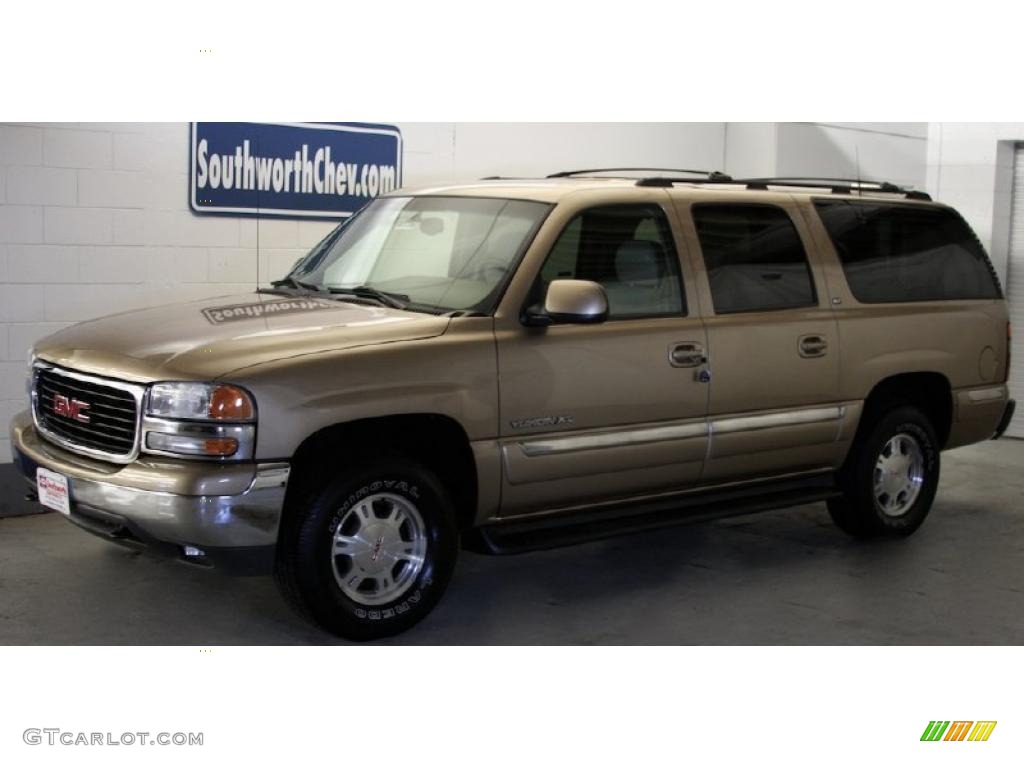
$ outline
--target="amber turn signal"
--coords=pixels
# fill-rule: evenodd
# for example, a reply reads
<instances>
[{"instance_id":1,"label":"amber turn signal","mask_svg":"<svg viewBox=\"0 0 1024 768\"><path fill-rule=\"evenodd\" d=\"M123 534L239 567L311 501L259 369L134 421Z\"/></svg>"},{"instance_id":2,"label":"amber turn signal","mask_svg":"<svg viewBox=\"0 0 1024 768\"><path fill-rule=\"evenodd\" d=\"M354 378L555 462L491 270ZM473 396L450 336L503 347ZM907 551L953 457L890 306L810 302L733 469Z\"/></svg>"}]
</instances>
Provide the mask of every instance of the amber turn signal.
<instances>
[{"instance_id":1,"label":"amber turn signal","mask_svg":"<svg viewBox=\"0 0 1024 768\"><path fill-rule=\"evenodd\" d=\"M254 409L250 397L240 388L228 385L217 385L212 391L209 404L209 415L212 419L241 421L253 419Z\"/></svg>"},{"instance_id":2,"label":"amber turn signal","mask_svg":"<svg viewBox=\"0 0 1024 768\"><path fill-rule=\"evenodd\" d=\"M215 438L213 439L208 439L204 441L204 451L205 455L216 456L229 456L234 454L238 448L238 442L233 438Z\"/></svg>"}]
</instances>

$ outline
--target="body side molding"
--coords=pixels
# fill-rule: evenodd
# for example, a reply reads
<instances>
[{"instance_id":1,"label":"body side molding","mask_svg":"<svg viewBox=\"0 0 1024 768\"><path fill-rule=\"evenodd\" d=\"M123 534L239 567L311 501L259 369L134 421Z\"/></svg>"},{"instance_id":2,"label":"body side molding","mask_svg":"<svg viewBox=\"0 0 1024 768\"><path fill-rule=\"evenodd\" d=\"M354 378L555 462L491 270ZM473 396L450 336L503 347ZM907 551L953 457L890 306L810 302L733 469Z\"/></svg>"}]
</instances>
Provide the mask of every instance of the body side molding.
<instances>
[{"instance_id":1,"label":"body side molding","mask_svg":"<svg viewBox=\"0 0 1024 768\"><path fill-rule=\"evenodd\" d=\"M846 415L846 406L817 407L687 422L637 427L621 430L540 438L535 440L523 440L515 442L525 457L531 458L578 451L608 448L617 448L666 441L708 436L713 440L715 435L759 430L824 422L841 421Z\"/></svg>"}]
</instances>

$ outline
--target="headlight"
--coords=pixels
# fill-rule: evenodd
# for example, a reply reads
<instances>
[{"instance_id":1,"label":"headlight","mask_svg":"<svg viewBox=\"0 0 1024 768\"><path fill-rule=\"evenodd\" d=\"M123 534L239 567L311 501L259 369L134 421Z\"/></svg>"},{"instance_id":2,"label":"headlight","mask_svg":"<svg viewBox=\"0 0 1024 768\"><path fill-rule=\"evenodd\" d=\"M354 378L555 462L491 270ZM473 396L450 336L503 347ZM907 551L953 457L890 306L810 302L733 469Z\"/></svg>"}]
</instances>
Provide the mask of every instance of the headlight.
<instances>
[{"instance_id":1,"label":"headlight","mask_svg":"<svg viewBox=\"0 0 1024 768\"><path fill-rule=\"evenodd\" d=\"M150 386L146 400L146 412L143 422L142 449L147 453L163 455L241 460L252 458L255 444L255 404L251 396L241 388L226 384L212 384L192 382L160 382Z\"/></svg>"},{"instance_id":2,"label":"headlight","mask_svg":"<svg viewBox=\"0 0 1024 768\"><path fill-rule=\"evenodd\" d=\"M251 421L255 414L255 408L252 399L244 390L230 385L187 382L165 382L152 385L149 390L147 414L161 418L224 421Z\"/></svg>"}]
</instances>

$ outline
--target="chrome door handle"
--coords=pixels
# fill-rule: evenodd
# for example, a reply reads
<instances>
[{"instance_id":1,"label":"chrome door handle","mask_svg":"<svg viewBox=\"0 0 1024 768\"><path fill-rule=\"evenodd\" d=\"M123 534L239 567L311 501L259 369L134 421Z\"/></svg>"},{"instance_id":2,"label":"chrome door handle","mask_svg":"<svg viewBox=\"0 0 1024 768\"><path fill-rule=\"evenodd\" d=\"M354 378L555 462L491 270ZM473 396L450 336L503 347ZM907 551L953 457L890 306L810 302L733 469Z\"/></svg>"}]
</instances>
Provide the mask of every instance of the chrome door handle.
<instances>
[{"instance_id":1,"label":"chrome door handle","mask_svg":"<svg viewBox=\"0 0 1024 768\"><path fill-rule=\"evenodd\" d=\"M798 344L799 354L803 357L819 357L826 354L828 345L826 338L820 335L813 334L800 337Z\"/></svg>"},{"instance_id":2,"label":"chrome door handle","mask_svg":"<svg viewBox=\"0 0 1024 768\"><path fill-rule=\"evenodd\" d=\"M696 367L704 364L708 361L703 348L699 343L689 342L683 342L672 345L669 350L669 362L674 367Z\"/></svg>"}]
</instances>

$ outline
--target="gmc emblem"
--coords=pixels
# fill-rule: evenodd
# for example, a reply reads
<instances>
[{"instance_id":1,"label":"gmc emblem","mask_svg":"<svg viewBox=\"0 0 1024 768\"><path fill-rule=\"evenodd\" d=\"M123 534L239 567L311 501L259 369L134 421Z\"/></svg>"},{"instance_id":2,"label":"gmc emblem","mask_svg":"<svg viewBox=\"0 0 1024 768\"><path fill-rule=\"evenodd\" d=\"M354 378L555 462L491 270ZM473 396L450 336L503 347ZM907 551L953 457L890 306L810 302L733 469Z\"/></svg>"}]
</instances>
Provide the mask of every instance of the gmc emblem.
<instances>
[{"instance_id":1,"label":"gmc emblem","mask_svg":"<svg viewBox=\"0 0 1024 768\"><path fill-rule=\"evenodd\" d=\"M90 404L79 400L70 398L64 395L54 394L53 399L53 405L55 414L62 417L75 420L84 423L89 423L91 418L84 412L91 407Z\"/></svg>"}]
</instances>

